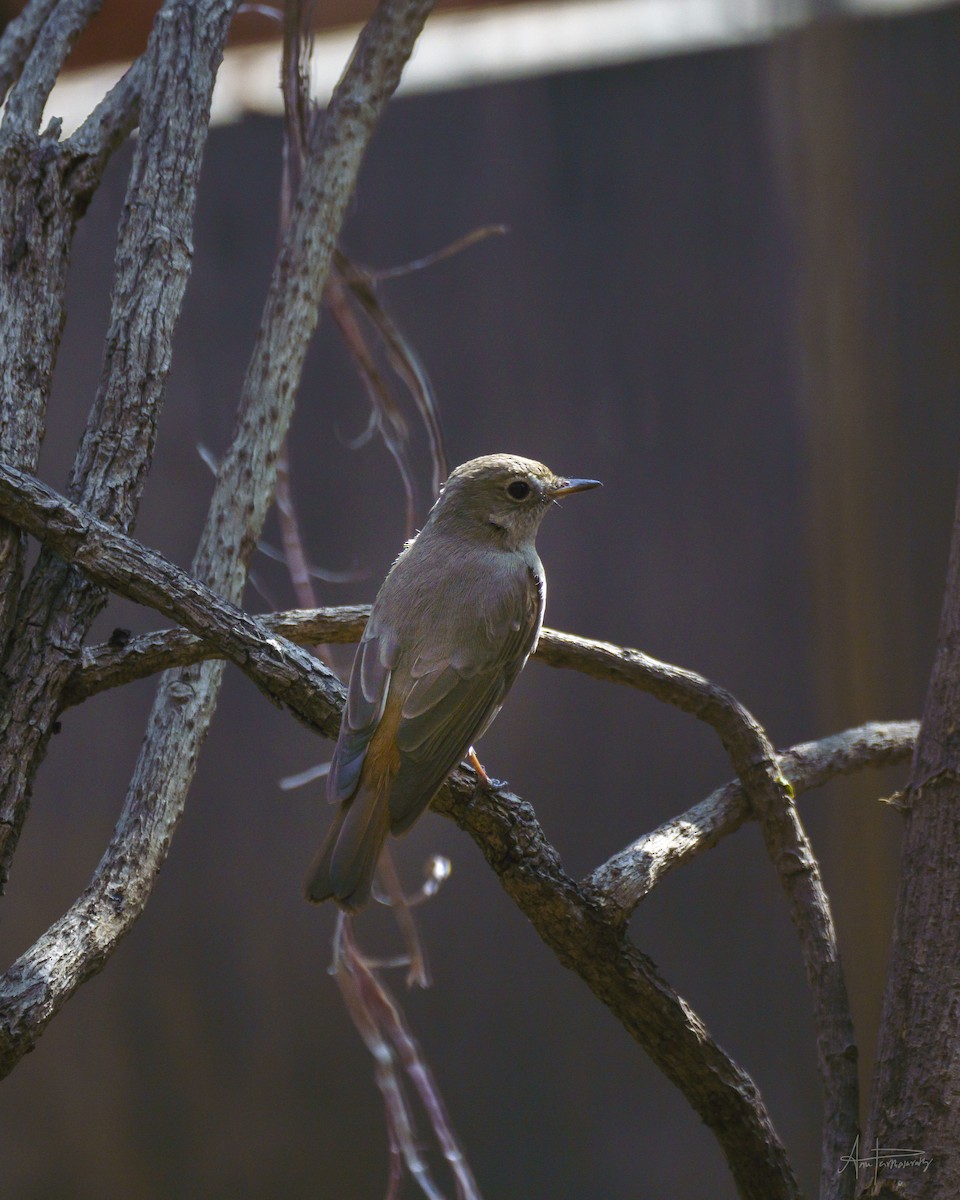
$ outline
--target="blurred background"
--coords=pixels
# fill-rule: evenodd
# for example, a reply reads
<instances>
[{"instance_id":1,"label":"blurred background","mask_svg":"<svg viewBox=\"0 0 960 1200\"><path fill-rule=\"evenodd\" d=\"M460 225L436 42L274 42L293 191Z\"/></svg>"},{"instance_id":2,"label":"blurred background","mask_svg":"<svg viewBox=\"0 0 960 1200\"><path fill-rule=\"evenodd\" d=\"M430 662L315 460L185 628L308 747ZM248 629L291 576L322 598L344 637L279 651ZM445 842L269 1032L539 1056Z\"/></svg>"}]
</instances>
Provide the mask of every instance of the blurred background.
<instances>
[{"instance_id":1,"label":"blurred background","mask_svg":"<svg viewBox=\"0 0 960 1200\"><path fill-rule=\"evenodd\" d=\"M372 267L396 267L491 221L510 231L381 289L435 384L452 463L506 449L606 484L549 517L538 544L550 578L548 625L632 646L701 672L734 691L783 747L867 720L919 716L934 643L957 480L960 400L960 7L954 4L613 0L575 6L559 3L438 16L439 39L387 115L366 161L343 240L351 257ZM301 880L328 818L320 784L285 794L277 780L328 758L331 748L278 712L232 667L183 821L146 916L99 976L82 988L0 1090L5 1194L14 1197L380 1197L386 1189L386 1136L371 1065L327 973L334 914L302 903ZM576 977L561 968L507 899L474 846L449 823L430 815L397 848L401 871L413 885L430 853L452 858L453 878L419 914L436 984L402 999L487 1200L734 1196L713 1137ZM179 564L189 564L213 482L197 448L224 449L275 251L283 128L254 64L276 61L275 21L242 12L228 66L233 98L209 140L197 217L195 255L153 471L136 532ZM819 1089L806 983L788 911L756 830L748 827L663 883L634 916L632 935L758 1084L808 1193L815 1193L820 1131ZM532 802L571 875L585 874L634 837L703 797L732 773L711 731L642 695L531 663L481 748L485 766ZM380 441L348 448L367 423L366 399L331 321L325 320L310 355L291 441L294 488L312 561L360 578L319 587L323 603L370 601L404 537L402 483ZM65 909L91 875L117 815L154 691L149 681L69 710L42 771L0 925L3 962L10 963ZM901 771L841 782L800 801L835 906L868 1088L897 873L900 817L878 802L906 777ZM77 235L67 323L40 474L62 488L96 386L129 151L119 154ZM139 52L157 4L108 0L74 57L78 72ZM258 611L294 603L282 568L260 555L246 603ZM96 630L157 628L150 612L114 601ZM357 922L363 945L394 947L388 921L375 912ZM329 26L363 19L368 6L345 0L318 6ZM423 517L430 479L422 436L417 446Z\"/></svg>"}]
</instances>

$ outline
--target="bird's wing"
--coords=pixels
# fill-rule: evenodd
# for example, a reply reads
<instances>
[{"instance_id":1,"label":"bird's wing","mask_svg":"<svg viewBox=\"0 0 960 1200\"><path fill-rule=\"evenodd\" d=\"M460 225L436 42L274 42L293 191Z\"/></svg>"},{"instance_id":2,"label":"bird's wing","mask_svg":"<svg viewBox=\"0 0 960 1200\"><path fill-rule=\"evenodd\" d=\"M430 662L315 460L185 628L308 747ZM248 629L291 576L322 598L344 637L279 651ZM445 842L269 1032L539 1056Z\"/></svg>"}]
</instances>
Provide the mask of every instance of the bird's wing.
<instances>
[{"instance_id":1,"label":"bird's wing","mask_svg":"<svg viewBox=\"0 0 960 1200\"><path fill-rule=\"evenodd\" d=\"M496 614L486 616L482 633L468 646L460 646L453 652L424 651L409 672L410 683L405 693L397 732L400 766L390 797L391 830L397 834L409 827L426 807L445 777L463 756L474 739L491 722L534 645L542 618L542 588L539 577L527 571L518 582L519 592L506 599Z\"/></svg>"},{"instance_id":2,"label":"bird's wing","mask_svg":"<svg viewBox=\"0 0 960 1200\"><path fill-rule=\"evenodd\" d=\"M358 647L351 673L340 733L327 780L327 797L332 804L348 800L356 791L367 749L385 707L392 673L397 657L397 641L372 618Z\"/></svg>"}]
</instances>

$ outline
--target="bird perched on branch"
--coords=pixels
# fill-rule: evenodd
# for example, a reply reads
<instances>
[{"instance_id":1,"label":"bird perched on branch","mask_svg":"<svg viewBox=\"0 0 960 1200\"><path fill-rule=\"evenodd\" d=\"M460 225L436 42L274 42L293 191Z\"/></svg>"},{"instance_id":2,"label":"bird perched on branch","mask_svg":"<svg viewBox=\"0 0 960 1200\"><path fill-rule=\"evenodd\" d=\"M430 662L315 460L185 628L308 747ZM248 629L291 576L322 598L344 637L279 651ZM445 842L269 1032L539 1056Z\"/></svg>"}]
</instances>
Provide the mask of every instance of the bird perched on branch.
<instances>
[{"instance_id":1,"label":"bird perched on branch","mask_svg":"<svg viewBox=\"0 0 960 1200\"><path fill-rule=\"evenodd\" d=\"M556 498L598 486L598 480L560 478L539 462L500 453L471 460L451 472L421 532L401 552L380 589L353 664L340 733L327 780L328 799L340 807L310 872L305 896L316 903L331 897L351 912L366 904L385 837L406 831L424 811L448 774L468 752L486 782L472 747L497 715L506 695L537 642L544 614L546 580L534 541L543 516Z\"/></svg>"}]
</instances>

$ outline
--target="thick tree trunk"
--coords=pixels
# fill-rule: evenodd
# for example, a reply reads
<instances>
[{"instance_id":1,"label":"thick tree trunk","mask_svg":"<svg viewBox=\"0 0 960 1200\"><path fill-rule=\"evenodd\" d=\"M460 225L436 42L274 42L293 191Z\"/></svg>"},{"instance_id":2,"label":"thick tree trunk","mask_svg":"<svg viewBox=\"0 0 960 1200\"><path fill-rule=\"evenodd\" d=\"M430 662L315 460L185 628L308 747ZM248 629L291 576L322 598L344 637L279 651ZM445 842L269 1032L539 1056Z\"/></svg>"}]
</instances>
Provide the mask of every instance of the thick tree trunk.
<instances>
[{"instance_id":1,"label":"thick tree trunk","mask_svg":"<svg viewBox=\"0 0 960 1200\"><path fill-rule=\"evenodd\" d=\"M936 654L907 794L909 808L889 974L885 993L877 1073L867 1139L860 1147L859 1158L894 1150L908 1152L911 1166L861 1171L862 1194L932 1200L952 1200L960 1194L960 1047L957 1034L960 1006L960 760L960 504L958 500Z\"/></svg>"}]
</instances>

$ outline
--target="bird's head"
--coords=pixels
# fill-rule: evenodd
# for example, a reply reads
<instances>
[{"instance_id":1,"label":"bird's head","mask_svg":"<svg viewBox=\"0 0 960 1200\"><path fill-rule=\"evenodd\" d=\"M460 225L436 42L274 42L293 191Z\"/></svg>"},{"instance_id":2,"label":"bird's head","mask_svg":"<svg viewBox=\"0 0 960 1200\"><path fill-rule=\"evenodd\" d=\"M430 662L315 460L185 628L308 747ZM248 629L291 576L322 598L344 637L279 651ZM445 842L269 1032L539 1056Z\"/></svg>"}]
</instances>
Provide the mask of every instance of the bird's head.
<instances>
[{"instance_id":1,"label":"bird's head","mask_svg":"<svg viewBox=\"0 0 960 1200\"><path fill-rule=\"evenodd\" d=\"M587 479L569 479L557 475L541 463L510 454L495 454L474 459L458 467L449 475L428 521L439 529L500 541L512 549L533 544L542 519L552 502L562 496L599 486L599 481Z\"/></svg>"}]
</instances>

